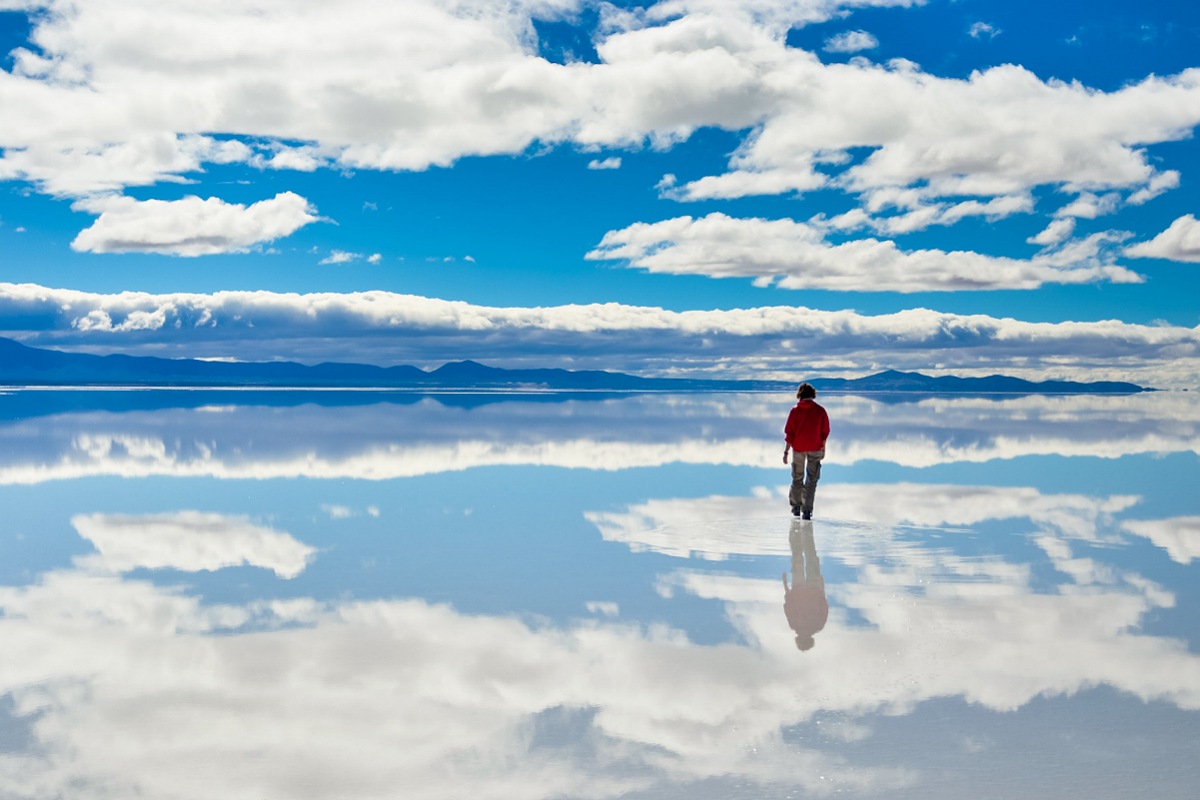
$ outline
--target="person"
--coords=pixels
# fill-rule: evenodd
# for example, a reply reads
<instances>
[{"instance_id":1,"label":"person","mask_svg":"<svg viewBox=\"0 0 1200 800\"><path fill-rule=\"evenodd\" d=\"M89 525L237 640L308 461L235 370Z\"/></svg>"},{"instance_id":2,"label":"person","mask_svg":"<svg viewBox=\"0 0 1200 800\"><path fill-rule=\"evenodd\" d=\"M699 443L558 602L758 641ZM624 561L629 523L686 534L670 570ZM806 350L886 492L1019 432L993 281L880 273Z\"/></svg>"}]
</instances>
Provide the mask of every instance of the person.
<instances>
[{"instance_id":1,"label":"person","mask_svg":"<svg viewBox=\"0 0 1200 800\"><path fill-rule=\"evenodd\" d=\"M816 488L821 472L821 462L825 454L825 444L830 432L829 418L825 408L815 402L816 389L808 383L802 383L797 390L798 403L790 410L784 429L785 441L783 464L789 463L789 449L792 453L792 480L789 497L793 515L809 520L812 514Z\"/></svg>"},{"instance_id":2,"label":"person","mask_svg":"<svg viewBox=\"0 0 1200 800\"><path fill-rule=\"evenodd\" d=\"M789 586L787 572L783 573L784 597L784 609L789 625L795 633L795 644L800 651L807 651L815 645L814 635L824 629L828 617L829 607L814 538L812 521L793 520L789 538L792 555L792 567L793 583Z\"/></svg>"}]
</instances>

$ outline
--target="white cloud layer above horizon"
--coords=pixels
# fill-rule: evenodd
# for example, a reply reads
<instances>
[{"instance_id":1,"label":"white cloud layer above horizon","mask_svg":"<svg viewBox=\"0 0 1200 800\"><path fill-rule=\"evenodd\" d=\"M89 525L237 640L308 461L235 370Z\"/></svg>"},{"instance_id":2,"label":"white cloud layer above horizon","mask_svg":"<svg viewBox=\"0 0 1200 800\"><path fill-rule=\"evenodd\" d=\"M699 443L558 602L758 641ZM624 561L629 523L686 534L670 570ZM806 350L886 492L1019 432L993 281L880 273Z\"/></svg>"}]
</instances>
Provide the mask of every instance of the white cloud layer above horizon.
<instances>
[{"instance_id":1,"label":"white cloud layer above horizon","mask_svg":"<svg viewBox=\"0 0 1200 800\"><path fill-rule=\"evenodd\" d=\"M24 181L51 195L80 198L183 179L211 164L242 163L256 168L422 170L474 155L519 154L535 146L669 148L703 127L750 132L722 172L690 180L670 190L675 199L730 198L831 188L856 196L875 224L917 229L970 202L1000 214L1026 210L1029 191L1046 186L1065 193L1064 208L1083 193L1108 193L1116 204L1139 203L1178 184L1178 174L1156 166L1144 146L1186 138L1200 121L1200 70L1144 78L1111 92L1039 77L1017 65L996 66L961 79L936 77L908 61L829 63L786 43L786 31L868 6L913 6L916 0L666 1L634 10L600 5L601 23L593 34L598 60L555 63L540 55L533 20L568 20L587 5L583 0L532 0L499 5L480 1L413 0L400 4L352 0L332 6L261 0L212 13L181 0L100 0L84 4L53 0L13 6L34 11L32 47L14 50L12 71L0 73L0 106L26 110L0 119L0 179ZM866 159L850 164L848 152L869 148ZM870 44L861 37L841 49Z\"/></svg>"},{"instance_id":2,"label":"white cloud layer above horizon","mask_svg":"<svg viewBox=\"0 0 1200 800\"><path fill-rule=\"evenodd\" d=\"M828 311L789 306L683 312L614 303L531 308L493 307L378 291L351 293L293 293L227 291L210 294L125 292L111 295L0 282L0 317L11 326L0 333L35 346L63 346L71 349L248 360L355 361L370 351L372 363L425 365L470 358L504 366L543 362L550 356L575 368L604 368L650 375L674 375L679 357L687 357L695 373L726 377L765 377L796 373L798 360L808 361L801 371L811 373L863 372L881 368L952 370L967 374L1003 372L1095 380L1128 380L1162 388L1190 384L1200 363L1200 328L1137 325L1118 321L1045 323L917 309L871 316L850 310Z\"/></svg>"}]
</instances>

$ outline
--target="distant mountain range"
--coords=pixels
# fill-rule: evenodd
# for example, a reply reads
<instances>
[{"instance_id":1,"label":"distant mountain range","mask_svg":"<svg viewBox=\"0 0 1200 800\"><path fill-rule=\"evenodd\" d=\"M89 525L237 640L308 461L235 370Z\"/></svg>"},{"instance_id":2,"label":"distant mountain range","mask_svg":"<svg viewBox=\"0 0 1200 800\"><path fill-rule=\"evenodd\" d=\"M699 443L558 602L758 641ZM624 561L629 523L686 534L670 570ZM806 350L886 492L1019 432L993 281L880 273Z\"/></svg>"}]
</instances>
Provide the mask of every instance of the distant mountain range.
<instances>
[{"instance_id":1,"label":"distant mountain range","mask_svg":"<svg viewBox=\"0 0 1200 800\"><path fill-rule=\"evenodd\" d=\"M1052 394L1075 393L1136 393L1154 390L1130 383L1109 381L1084 383L1067 381L1053 381L1033 382L1018 378L1000 375L975 378L950 376L934 377L918 373L889 370L877 374L855 379L827 378L808 381L816 388L823 391L860 392L913 392L943 394Z\"/></svg>"},{"instance_id":2,"label":"distant mountain range","mask_svg":"<svg viewBox=\"0 0 1200 800\"><path fill-rule=\"evenodd\" d=\"M10 339L0 338L0 386L107 386L304 388L453 389L526 389L570 391L793 391L796 383L779 381L648 378L607 371L573 371L558 369L501 369L470 361L448 363L430 372L413 366L380 367L360 364L326 363L311 366L290 362L225 362L118 355L102 356L32 348ZM1133 384L1118 382L1081 383L1061 381L1033 382L1001 375L981 378L934 377L891 370L858 379L816 378L808 381L821 391L1005 394L1064 393L1135 393L1149 390Z\"/></svg>"}]
</instances>

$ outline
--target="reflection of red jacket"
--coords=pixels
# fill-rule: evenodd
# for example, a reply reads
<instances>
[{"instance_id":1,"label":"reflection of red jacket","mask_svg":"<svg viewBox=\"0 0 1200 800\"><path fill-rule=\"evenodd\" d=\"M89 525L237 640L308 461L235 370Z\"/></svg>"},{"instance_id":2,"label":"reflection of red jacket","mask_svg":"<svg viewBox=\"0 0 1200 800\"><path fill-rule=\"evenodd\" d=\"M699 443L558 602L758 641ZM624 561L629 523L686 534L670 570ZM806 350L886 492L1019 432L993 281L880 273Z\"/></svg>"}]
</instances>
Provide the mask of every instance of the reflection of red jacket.
<instances>
[{"instance_id":1,"label":"reflection of red jacket","mask_svg":"<svg viewBox=\"0 0 1200 800\"><path fill-rule=\"evenodd\" d=\"M798 584L785 591L784 609L789 625L799 636L811 636L821 631L826 624L829 608L824 589L824 582L820 581L812 584L804 583Z\"/></svg>"},{"instance_id":2,"label":"reflection of red jacket","mask_svg":"<svg viewBox=\"0 0 1200 800\"><path fill-rule=\"evenodd\" d=\"M811 452L823 450L830 431L829 419L826 410L812 399L802 399L790 412L784 430L786 440L793 450L799 452Z\"/></svg>"}]
</instances>

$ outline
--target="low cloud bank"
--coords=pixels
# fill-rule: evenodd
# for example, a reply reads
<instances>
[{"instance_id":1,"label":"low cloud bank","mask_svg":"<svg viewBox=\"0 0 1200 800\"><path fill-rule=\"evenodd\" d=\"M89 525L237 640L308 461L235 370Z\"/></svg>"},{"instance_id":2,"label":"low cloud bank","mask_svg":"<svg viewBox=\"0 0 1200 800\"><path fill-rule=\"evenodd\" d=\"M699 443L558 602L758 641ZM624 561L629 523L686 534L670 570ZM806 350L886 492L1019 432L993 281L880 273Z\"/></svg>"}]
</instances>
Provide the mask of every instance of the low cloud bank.
<instances>
[{"instance_id":1,"label":"low cloud bank","mask_svg":"<svg viewBox=\"0 0 1200 800\"><path fill-rule=\"evenodd\" d=\"M546 366L613 369L647 375L758 377L869 372L887 368L979 374L1004 373L1037 379L1127 380L1152 386L1191 385L1200 369L1200 328L1138 325L1116 321L1043 323L915 309L880 315L785 306L681 312L613 303L548 307L494 307L379 291L306 294L238 291L159 294L136 292L102 294L0 282L0 334L34 345L95 352L258 360L357 361L370 352L373 363L439 366L449 360L474 359L502 366Z\"/></svg>"}]
</instances>

